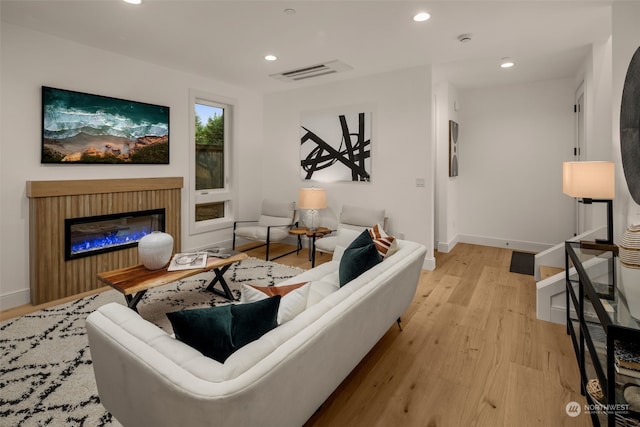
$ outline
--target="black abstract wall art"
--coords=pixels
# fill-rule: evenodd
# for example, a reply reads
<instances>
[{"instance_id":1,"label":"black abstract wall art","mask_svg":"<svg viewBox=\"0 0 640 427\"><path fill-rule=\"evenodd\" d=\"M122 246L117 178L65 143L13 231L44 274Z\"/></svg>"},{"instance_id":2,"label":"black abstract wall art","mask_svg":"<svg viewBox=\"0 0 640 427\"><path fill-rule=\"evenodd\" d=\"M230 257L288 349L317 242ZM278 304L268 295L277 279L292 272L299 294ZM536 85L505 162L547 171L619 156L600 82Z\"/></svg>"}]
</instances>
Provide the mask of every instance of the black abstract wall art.
<instances>
[{"instance_id":1,"label":"black abstract wall art","mask_svg":"<svg viewBox=\"0 0 640 427\"><path fill-rule=\"evenodd\" d=\"M622 96L620 116L620 137L622 162L624 173L628 188L634 201L640 205L640 48L638 48L632 58L628 68L624 84Z\"/></svg>"},{"instance_id":2,"label":"black abstract wall art","mask_svg":"<svg viewBox=\"0 0 640 427\"><path fill-rule=\"evenodd\" d=\"M311 112L302 114L301 137L301 177L305 180L313 180L326 182L341 181L353 181L368 182L371 178L371 113L339 113Z\"/></svg>"},{"instance_id":3,"label":"black abstract wall art","mask_svg":"<svg viewBox=\"0 0 640 427\"><path fill-rule=\"evenodd\" d=\"M449 123L449 176L454 177L458 176L458 123L450 120Z\"/></svg>"}]
</instances>

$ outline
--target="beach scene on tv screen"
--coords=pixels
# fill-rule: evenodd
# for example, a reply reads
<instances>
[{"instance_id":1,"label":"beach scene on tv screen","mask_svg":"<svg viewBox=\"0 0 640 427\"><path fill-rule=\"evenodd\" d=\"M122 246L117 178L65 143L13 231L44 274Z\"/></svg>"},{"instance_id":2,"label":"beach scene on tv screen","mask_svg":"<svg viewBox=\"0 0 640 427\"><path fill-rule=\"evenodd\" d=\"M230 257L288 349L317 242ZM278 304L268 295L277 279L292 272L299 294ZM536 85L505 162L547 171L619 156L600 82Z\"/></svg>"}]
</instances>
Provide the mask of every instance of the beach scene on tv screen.
<instances>
[{"instance_id":1,"label":"beach scene on tv screen","mask_svg":"<svg viewBox=\"0 0 640 427\"><path fill-rule=\"evenodd\" d=\"M169 163L169 107L155 105L47 87L43 87L43 99L42 162L47 163Z\"/></svg>"}]
</instances>

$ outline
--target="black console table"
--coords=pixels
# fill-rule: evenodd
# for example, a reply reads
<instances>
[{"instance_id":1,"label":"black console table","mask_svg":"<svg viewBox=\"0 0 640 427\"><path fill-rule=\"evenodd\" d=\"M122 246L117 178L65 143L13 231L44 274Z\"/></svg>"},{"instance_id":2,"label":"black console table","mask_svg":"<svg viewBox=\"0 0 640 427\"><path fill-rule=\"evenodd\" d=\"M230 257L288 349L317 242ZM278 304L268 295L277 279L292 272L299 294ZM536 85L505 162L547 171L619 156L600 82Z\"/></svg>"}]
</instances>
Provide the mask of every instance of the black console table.
<instances>
[{"instance_id":1,"label":"black console table","mask_svg":"<svg viewBox=\"0 0 640 427\"><path fill-rule=\"evenodd\" d=\"M567 333L571 336L579 365L581 380L581 390L589 405L583 409L589 412L595 426L605 425L614 426L618 423L624 425L640 425L640 414L631 411L622 398L622 388L629 384L640 385L640 379L617 372L615 362L615 352L628 343L640 343L640 322L631 317L624 295L617 289L618 247L613 245L579 242L565 242L567 325ZM598 400L589 391L593 389L596 379L603 394Z\"/></svg>"}]
</instances>

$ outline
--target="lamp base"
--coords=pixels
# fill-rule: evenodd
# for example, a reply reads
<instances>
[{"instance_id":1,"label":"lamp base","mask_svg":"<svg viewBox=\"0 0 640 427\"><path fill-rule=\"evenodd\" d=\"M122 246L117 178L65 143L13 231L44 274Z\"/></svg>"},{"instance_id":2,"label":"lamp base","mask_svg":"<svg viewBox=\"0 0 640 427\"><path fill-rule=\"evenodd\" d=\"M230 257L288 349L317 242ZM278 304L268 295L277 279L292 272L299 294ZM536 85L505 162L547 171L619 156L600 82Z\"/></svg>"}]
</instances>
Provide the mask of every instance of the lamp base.
<instances>
[{"instance_id":1,"label":"lamp base","mask_svg":"<svg viewBox=\"0 0 640 427\"><path fill-rule=\"evenodd\" d=\"M307 210L303 216L302 221L303 223L309 230L314 231L317 229L317 223L316 225L317 220L316 215L317 217L318 211L315 209L309 209L311 210Z\"/></svg>"}]
</instances>

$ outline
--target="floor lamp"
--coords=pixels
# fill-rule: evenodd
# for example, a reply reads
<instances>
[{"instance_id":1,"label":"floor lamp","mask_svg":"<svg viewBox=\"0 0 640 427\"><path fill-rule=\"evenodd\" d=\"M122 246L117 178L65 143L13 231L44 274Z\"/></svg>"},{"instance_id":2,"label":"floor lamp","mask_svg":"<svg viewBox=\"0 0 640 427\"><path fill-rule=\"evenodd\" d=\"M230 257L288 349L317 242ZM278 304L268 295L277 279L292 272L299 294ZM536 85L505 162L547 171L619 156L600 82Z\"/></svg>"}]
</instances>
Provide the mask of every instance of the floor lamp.
<instances>
[{"instance_id":1,"label":"floor lamp","mask_svg":"<svg viewBox=\"0 0 640 427\"><path fill-rule=\"evenodd\" d=\"M323 209L327 207L326 198L326 193L325 189L317 188L302 188L299 190L298 207L300 209L307 209L311 218L309 222L305 221L305 225L312 231L316 231L315 218L319 209Z\"/></svg>"},{"instance_id":2,"label":"floor lamp","mask_svg":"<svg viewBox=\"0 0 640 427\"><path fill-rule=\"evenodd\" d=\"M596 239L596 243L613 244L613 215L612 202L615 195L615 171L613 162L597 161L583 161L579 162L563 162L563 193L575 198L580 198L583 204L604 203L607 205L607 239Z\"/></svg>"}]
</instances>

